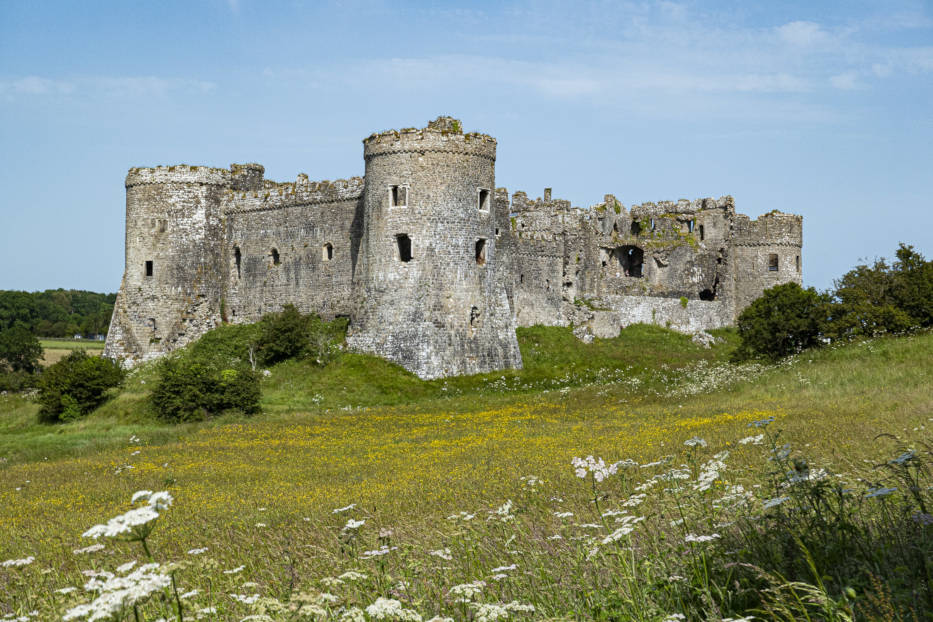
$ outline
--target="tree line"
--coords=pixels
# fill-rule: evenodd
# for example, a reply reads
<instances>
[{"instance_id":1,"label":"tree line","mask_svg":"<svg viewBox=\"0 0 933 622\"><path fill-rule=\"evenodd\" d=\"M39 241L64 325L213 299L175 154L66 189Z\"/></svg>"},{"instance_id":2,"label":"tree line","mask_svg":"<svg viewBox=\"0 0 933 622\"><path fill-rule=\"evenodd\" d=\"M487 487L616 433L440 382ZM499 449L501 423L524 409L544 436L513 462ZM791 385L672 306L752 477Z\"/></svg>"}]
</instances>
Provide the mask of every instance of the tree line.
<instances>
[{"instance_id":1,"label":"tree line","mask_svg":"<svg viewBox=\"0 0 933 622\"><path fill-rule=\"evenodd\" d=\"M116 295L79 290L56 289L39 292L30 292L7 290L0 290L0 332L17 327L23 328L37 336L54 338L71 337L75 335L90 336L106 334L108 330Z\"/></svg>"}]
</instances>

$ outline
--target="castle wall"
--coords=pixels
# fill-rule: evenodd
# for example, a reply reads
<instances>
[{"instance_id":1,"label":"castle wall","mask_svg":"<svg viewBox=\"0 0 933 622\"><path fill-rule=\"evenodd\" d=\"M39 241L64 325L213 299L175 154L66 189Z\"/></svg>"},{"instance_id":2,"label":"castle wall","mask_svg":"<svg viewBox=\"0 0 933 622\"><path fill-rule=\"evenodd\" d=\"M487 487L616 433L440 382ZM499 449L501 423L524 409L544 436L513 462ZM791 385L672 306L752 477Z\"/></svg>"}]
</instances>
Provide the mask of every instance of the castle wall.
<instances>
[{"instance_id":1,"label":"castle wall","mask_svg":"<svg viewBox=\"0 0 933 622\"><path fill-rule=\"evenodd\" d=\"M251 192L230 192L226 199L225 264L226 286L225 311L228 322L255 322L265 313L280 310L285 304L292 304L305 313L316 313L327 319L340 315L349 316L352 308L352 276L359 245L359 220L363 188L362 178L332 182L286 184Z\"/></svg>"}]
</instances>

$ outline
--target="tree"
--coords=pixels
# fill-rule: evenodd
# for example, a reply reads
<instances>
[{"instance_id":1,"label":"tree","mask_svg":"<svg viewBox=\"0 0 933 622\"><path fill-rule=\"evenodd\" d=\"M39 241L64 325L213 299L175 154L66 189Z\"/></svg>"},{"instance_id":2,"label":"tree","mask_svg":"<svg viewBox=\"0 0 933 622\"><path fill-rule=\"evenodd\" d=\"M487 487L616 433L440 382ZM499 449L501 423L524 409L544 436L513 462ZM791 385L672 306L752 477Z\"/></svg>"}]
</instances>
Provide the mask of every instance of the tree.
<instances>
[{"instance_id":1,"label":"tree","mask_svg":"<svg viewBox=\"0 0 933 622\"><path fill-rule=\"evenodd\" d=\"M43 355L43 349L38 339L28 330L19 325L0 331L0 371L4 367L8 367L15 372L36 373L40 368L39 362Z\"/></svg>"},{"instance_id":2,"label":"tree","mask_svg":"<svg viewBox=\"0 0 933 622\"><path fill-rule=\"evenodd\" d=\"M828 296L819 294L812 287L804 289L795 283L786 283L765 290L762 295L741 313L737 321L737 328L742 341L736 353L737 359L766 358L774 360L820 344L821 330L829 310Z\"/></svg>"},{"instance_id":3,"label":"tree","mask_svg":"<svg viewBox=\"0 0 933 622\"><path fill-rule=\"evenodd\" d=\"M922 255L914 250L912 246L901 243L896 253L897 259L894 265L893 286L892 296L897 306L914 319L921 326L933 326L933 261L926 261Z\"/></svg>"}]
</instances>

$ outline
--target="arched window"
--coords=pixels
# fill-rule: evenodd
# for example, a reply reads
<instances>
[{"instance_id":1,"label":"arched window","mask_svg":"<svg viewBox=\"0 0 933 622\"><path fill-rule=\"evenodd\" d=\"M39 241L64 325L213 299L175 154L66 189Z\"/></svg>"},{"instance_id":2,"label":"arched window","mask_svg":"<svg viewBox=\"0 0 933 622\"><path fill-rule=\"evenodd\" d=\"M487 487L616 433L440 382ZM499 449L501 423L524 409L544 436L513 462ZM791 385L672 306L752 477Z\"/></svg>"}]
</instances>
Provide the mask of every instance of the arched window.
<instances>
[{"instance_id":1,"label":"arched window","mask_svg":"<svg viewBox=\"0 0 933 622\"><path fill-rule=\"evenodd\" d=\"M280 265L280 256L278 251L276 248L272 248L271 251L270 255L271 255L273 261L273 265Z\"/></svg>"},{"instance_id":2,"label":"arched window","mask_svg":"<svg viewBox=\"0 0 933 622\"><path fill-rule=\"evenodd\" d=\"M486 239L478 239L475 244L475 260L478 265L484 265L486 262Z\"/></svg>"},{"instance_id":3,"label":"arched window","mask_svg":"<svg viewBox=\"0 0 933 622\"><path fill-rule=\"evenodd\" d=\"M322 261L331 261L333 258L333 248L332 244L328 242L323 245L322 252Z\"/></svg>"}]
</instances>

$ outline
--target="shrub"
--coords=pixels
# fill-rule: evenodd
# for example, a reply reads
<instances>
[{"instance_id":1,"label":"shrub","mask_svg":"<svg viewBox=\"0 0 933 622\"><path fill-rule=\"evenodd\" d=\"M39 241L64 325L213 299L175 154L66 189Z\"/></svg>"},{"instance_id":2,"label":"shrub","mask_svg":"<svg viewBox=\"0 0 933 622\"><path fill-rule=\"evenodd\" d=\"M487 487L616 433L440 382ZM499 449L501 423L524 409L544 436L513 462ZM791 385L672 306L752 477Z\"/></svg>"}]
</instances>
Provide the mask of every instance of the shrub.
<instances>
[{"instance_id":1,"label":"shrub","mask_svg":"<svg viewBox=\"0 0 933 622\"><path fill-rule=\"evenodd\" d=\"M302 315L294 305L289 304L284 306L282 311L265 315L259 323L259 332L256 342L256 348L262 363L268 365L274 364L288 359L306 357L311 358L323 365L331 356L335 341L342 340L346 327L346 320L339 320L329 323L324 321L317 315Z\"/></svg>"},{"instance_id":2,"label":"shrub","mask_svg":"<svg viewBox=\"0 0 933 622\"><path fill-rule=\"evenodd\" d=\"M821 332L828 309L827 297L819 294L812 288L805 289L794 283L786 283L766 290L763 294L741 313L737 321L737 327L741 343L735 354L738 359L761 358L777 359L797 352L820 343Z\"/></svg>"},{"instance_id":3,"label":"shrub","mask_svg":"<svg viewBox=\"0 0 933 622\"><path fill-rule=\"evenodd\" d=\"M0 371L0 392L19 392L37 387L38 375L21 371L12 371L4 372Z\"/></svg>"},{"instance_id":4,"label":"shrub","mask_svg":"<svg viewBox=\"0 0 933 622\"><path fill-rule=\"evenodd\" d=\"M261 394L259 373L245 367L238 369L220 369L191 356L182 356L167 359L160 363L157 382L150 397L151 402L159 416L170 421L181 422L202 420L229 410L239 410L248 414L258 413Z\"/></svg>"},{"instance_id":5,"label":"shrub","mask_svg":"<svg viewBox=\"0 0 933 622\"><path fill-rule=\"evenodd\" d=\"M76 350L44 371L39 382L40 421L47 422L68 421L85 415L102 403L106 398L107 390L119 385L124 377L124 372L118 364L106 358L89 356L82 350Z\"/></svg>"},{"instance_id":6,"label":"shrub","mask_svg":"<svg viewBox=\"0 0 933 622\"><path fill-rule=\"evenodd\" d=\"M4 367L16 372L36 373L40 368L39 362L43 354L43 349L37 337L25 328L17 326L0 331L0 371L4 371Z\"/></svg>"}]
</instances>

